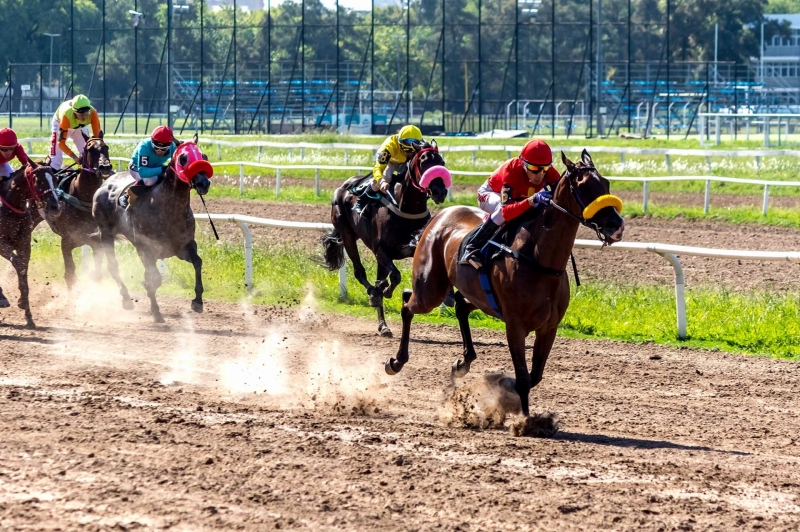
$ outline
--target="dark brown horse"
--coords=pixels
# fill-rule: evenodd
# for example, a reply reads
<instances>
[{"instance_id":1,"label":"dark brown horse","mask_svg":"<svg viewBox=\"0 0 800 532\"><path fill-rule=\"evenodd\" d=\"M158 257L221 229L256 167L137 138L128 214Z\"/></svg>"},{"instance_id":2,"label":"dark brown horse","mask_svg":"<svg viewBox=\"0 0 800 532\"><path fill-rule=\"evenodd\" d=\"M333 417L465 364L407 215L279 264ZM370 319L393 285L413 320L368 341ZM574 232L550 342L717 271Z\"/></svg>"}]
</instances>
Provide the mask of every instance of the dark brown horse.
<instances>
[{"instance_id":1,"label":"dark brown horse","mask_svg":"<svg viewBox=\"0 0 800 532\"><path fill-rule=\"evenodd\" d=\"M595 230L600 240L608 245L621 240L625 224L619 213L622 205L619 199L609 194L609 183L597 172L588 153L584 150L581 163L574 164L561 153L567 169L557 185L551 205L541 214L522 221L514 231L513 242L500 257L491 264L488 277L498 309L494 309L481 285L478 271L470 265L460 265L458 251L463 238L481 222L483 212L467 207L452 207L439 212L422 234L413 262L412 291L404 291L402 313L403 331L397 356L386 361L385 370L391 375L400 371L408 359L410 325L415 314L429 312L440 305L452 285L457 289L455 310L463 340L463 358L453 363L453 377L464 377L476 357L469 327L468 314L477 309L505 320L508 344L516 375L515 388L519 395L524 415L529 416L529 390L541 381L545 365L555 339L558 326L566 312L571 297L566 269L580 223ZM532 358L532 370L528 372L525 354L525 339L532 330L536 332Z\"/></svg>"},{"instance_id":2,"label":"dark brown horse","mask_svg":"<svg viewBox=\"0 0 800 532\"><path fill-rule=\"evenodd\" d=\"M75 282L75 265L72 255L72 249L86 244L92 248L95 267L93 277L99 279L101 275L102 251L98 227L92 215L92 203L94 195L105 179L113 173L113 168L110 162L108 147L101 138L88 138L82 160L82 168L66 184L67 178L63 172L56 177L65 184L57 189L62 204L62 211L58 217L48 216L46 220L53 231L61 237L61 248L65 269L65 278L68 288L72 288Z\"/></svg>"},{"instance_id":3,"label":"dark brown horse","mask_svg":"<svg viewBox=\"0 0 800 532\"><path fill-rule=\"evenodd\" d=\"M350 190L366 177L360 176L351 177L333 192L331 219L334 230L322 238L325 262L329 270L338 270L344 263L344 250L353 264L355 278L366 288L371 305L377 309L379 334L391 338L392 332L386 324L382 298L391 298L394 290L401 281L401 273L392 262L413 256L420 233L432 218L426 205L429 197L438 205L446 200L449 174L444 168L444 160L434 142L425 144L409 163L404 175L397 176L397 182L392 183L392 199L384 198L381 203L368 206L361 216L352 210L358 198ZM378 264L375 287L370 284L360 258L357 243L359 239L374 253ZM431 177L440 173L443 177Z\"/></svg>"},{"instance_id":4,"label":"dark brown horse","mask_svg":"<svg viewBox=\"0 0 800 532\"><path fill-rule=\"evenodd\" d=\"M29 303L28 268L31 252L32 231L41 219L39 215L33 216L28 206L29 201L33 201L40 214L57 216L60 208L54 189L53 178L54 170L48 166L35 167L31 164L18 170L0 183L0 256L11 262L17 274L20 297L18 306L25 311L26 325L30 328L35 327Z\"/></svg>"},{"instance_id":5,"label":"dark brown horse","mask_svg":"<svg viewBox=\"0 0 800 532\"><path fill-rule=\"evenodd\" d=\"M195 270L195 297L191 305L192 311L203 312L203 290L201 274L202 260L198 255L195 237L195 219L190 204L190 193L193 188L202 196L208 192L213 169L197 146L197 134L192 142L182 143L175 152L163 180L141 193L127 210L118 204L119 195L124 194L133 180L128 172L122 172L110 177L94 196L93 214L98 225L109 272L119 286L124 309L133 309L133 303L126 287L120 277L114 249L115 236L121 235L133 244L145 268L145 286L151 305L151 311L156 323L164 323L156 298L156 292L163 279L156 266L156 260L174 256L191 263Z\"/></svg>"}]
</instances>

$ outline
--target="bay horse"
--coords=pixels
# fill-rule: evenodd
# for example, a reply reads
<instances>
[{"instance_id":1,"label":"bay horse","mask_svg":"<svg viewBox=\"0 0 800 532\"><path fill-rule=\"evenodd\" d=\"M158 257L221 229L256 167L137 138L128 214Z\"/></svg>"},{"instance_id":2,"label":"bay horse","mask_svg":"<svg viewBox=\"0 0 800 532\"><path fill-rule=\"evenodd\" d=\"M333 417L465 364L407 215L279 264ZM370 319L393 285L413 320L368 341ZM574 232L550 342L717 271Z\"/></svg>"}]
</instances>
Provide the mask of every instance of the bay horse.
<instances>
[{"instance_id":1,"label":"bay horse","mask_svg":"<svg viewBox=\"0 0 800 532\"><path fill-rule=\"evenodd\" d=\"M464 377L477 357L472 341L468 317L476 308L505 321L507 341L515 371L514 386L520 398L523 415L529 416L529 393L542 379L545 364L554 342L559 324L565 315L570 299L570 287L566 271L578 229L581 224L594 230L604 244L609 245L622 239L625 224L620 214L623 202L609 193L609 183L596 169L589 154L584 149L581 162L575 164L561 152L566 170L557 184L550 205L539 216L526 216L510 234L514 243L502 248L489 243L489 248L500 248L503 254L487 266L488 291L482 287L479 270L470 265L459 265L459 248L465 236L482 221L483 211L461 206L444 209L434 217L421 236L413 261L412 289L403 292L402 335L397 355L385 363L385 371L393 376L407 364L411 322L415 314L428 313L440 305L451 286L456 287L455 311L463 341L463 356L452 365L452 377ZM526 368L525 341L530 331L535 331L531 372Z\"/></svg>"},{"instance_id":2,"label":"bay horse","mask_svg":"<svg viewBox=\"0 0 800 532\"><path fill-rule=\"evenodd\" d=\"M72 250L85 244L91 247L94 259L94 278L98 280L101 276L102 258L103 254L97 224L92 215L92 203L94 195L106 178L113 174L113 168L110 162L108 146L101 138L87 138L85 148L81 161L81 171L66 173L62 172L57 176L60 182L56 188L62 207L59 217L47 216L46 220L52 231L61 237L61 249L65 270L65 279L69 290L74 286L76 279Z\"/></svg>"},{"instance_id":3,"label":"bay horse","mask_svg":"<svg viewBox=\"0 0 800 532\"><path fill-rule=\"evenodd\" d=\"M25 311L26 327L35 328L29 303L28 268L31 252L32 231L44 215L58 216L60 206L56 196L53 181L54 170L48 166L38 166L31 163L15 171L10 177L0 181L0 255L11 263L17 274L20 295L18 307ZM28 206L28 201L33 201L38 211L34 216ZM0 290L0 298L8 302Z\"/></svg>"},{"instance_id":4,"label":"bay horse","mask_svg":"<svg viewBox=\"0 0 800 532\"><path fill-rule=\"evenodd\" d=\"M394 202L382 195L381 204L369 204L361 216L352 210L358 198L351 190L363 181L373 179L372 175L351 177L333 192L331 219L334 229L322 237L325 264L332 271L337 270L345 264L344 250L353 264L355 278L366 288L371 306L377 309L379 334L391 338L392 332L385 322L383 298L391 298L394 290L401 281L401 274L392 261L413 257L420 233L432 218L426 204L429 197L437 204L441 204L446 198L452 179L436 143L424 143L409 162L405 174L397 175L390 188L394 191L391 197ZM372 251L377 261L377 273L375 286L369 282L359 254L357 243L359 239Z\"/></svg>"},{"instance_id":5,"label":"bay horse","mask_svg":"<svg viewBox=\"0 0 800 532\"><path fill-rule=\"evenodd\" d=\"M191 303L192 310L201 314L203 310L202 260L198 254L195 236L196 223L190 204L190 193L193 188L202 196L208 192L213 169L205 156L197 146L198 137L196 133L192 141L181 143L174 154L162 180L138 196L127 209L119 205L119 195L127 193L127 189L133 180L129 172L121 172L114 175L95 193L93 204L93 214L98 226L109 273L119 286L124 308L130 310L133 306L128 290L120 277L114 249L115 237L122 236L133 244L145 268L145 286L150 302L150 308L156 323L164 323L156 298L156 292L162 281L162 277L156 265L156 260L174 256L191 263L195 271L195 298Z\"/></svg>"}]
</instances>

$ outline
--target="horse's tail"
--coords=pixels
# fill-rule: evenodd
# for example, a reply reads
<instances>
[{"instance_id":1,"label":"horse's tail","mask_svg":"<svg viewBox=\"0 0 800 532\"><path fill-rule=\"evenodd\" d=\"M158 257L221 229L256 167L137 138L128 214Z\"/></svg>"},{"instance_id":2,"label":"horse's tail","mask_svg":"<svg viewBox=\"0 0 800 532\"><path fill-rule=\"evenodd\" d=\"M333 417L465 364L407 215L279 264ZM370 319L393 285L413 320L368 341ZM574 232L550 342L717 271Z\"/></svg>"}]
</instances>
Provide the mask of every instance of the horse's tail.
<instances>
[{"instance_id":1,"label":"horse's tail","mask_svg":"<svg viewBox=\"0 0 800 532\"><path fill-rule=\"evenodd\" d=\"M321 241L324 248L324 266L332 271L339 270L345 263L344 246L338 228L334 228L331 232L326 234L321 237Z\"/></svg>"}]
</instances>

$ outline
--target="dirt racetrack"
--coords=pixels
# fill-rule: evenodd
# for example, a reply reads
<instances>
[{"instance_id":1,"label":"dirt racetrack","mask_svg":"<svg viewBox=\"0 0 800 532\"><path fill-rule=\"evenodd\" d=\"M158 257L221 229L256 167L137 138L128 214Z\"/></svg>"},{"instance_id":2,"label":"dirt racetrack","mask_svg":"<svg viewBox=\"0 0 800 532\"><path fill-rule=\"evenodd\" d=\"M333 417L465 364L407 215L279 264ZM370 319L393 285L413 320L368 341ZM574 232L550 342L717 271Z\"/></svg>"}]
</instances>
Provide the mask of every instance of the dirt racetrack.
<instances>
[{"instance_id":1,"label":"dirt racetrack","mask_svg":"<svg viewBox=\"0 0 800 532\"><path fill-rule=\"evenodd\" d=\"M382 362L395 351L398 341L375 336L373 322L315 313L313 299L293 310L207 302L205 314L190 314L187 300L161 298L167 324L154 326L141 300L131 313L120 310L115 291L106 286L78 291L69 303L58 287L37 287L34 311L41 329L25 331L17 308L0 310L0 530L456 530L797 530L800 525L800 426L795 405L800 388L800 366L790 362L685 349L595 341L557 339L542 383L532 394L532 409L558 415L561 429L553 439L513 438L505 428L476 429L465 427L503 418L497 391L481 387L485 373L511 367L502 333L475 331L479 359L469 377L457 384L456 400L450 400L449 366L461 350L457 329L415 324L410 364L396 377L385 376Z\"/></svg>"}]
</instances>

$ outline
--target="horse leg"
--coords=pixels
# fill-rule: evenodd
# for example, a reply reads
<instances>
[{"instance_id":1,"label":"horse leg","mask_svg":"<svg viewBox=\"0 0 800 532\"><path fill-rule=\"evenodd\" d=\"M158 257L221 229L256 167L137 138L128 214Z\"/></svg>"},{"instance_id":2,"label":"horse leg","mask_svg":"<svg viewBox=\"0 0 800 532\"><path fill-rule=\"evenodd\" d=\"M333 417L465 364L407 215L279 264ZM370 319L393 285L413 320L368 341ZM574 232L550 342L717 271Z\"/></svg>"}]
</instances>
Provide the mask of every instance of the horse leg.
<instances>
[{"instance_id":1,"label":"horse leg","mask_svg":"<svg viewBox=\"0 0 800 532\"><path fill-rule=\"evenodd\" d=\"M529 395L531 387L531 377L528 371L525 354L525 340L527 336L527 332L522 325L512 322L508 322L506 326L506 332L508 345L515 371L515 388L520 398L522 412L525 417L529 416Z\"/></svg>"},{"instance_id":2,"label":"horse leg","mask_svg":"<svg viewBox=\"0 0 800 532\"><path fill-rule=\"evenodd\" d=\"M140 259L145 267L145 286L150 302L150 308L154 318L154 323L164 323L165 321L160 311L156 298L156 292L162 281L162 277L157 267L155 257L149 249L137 249Z\"/></svg>"},{"instance_id":3,"label":"horse leg","mask_svg":"<svg viewBox=\"0 0 800 532\"><path fill-rule=\"evenodd\" d=\"M374 299L380 303L376 307L378 318L378 330L380 335L384 337L390 338L394 335L386 323L384 311L383 300L379 287L380 283L384 282L389 273L387 269L380 263L378 263ZM371 298L372 303L373 298Z\"/></svg>"},{"instance_id":4,"label":"horse leg","mask_svg":"<svg viewBox=\"0 0 800 532\"><path fill-rule=\"evenodd\" d=\"M414 313L411 309L410 304L413 298L413 293L409 290L404 290L402 297L403 301L403 305L401 310L402 324L402 329L400 345L395 358L389 358L385 363L385 370L388 375L395 375L402 370L403 366L408 362L409 356L408 350L409 344L410 328Z\"/></svg>"},{"instance_id":5,"label":"horse leg","mask_svg":"<svg viewBox=\"0 0 800 532\"><path fill-rule=\"evenodd\" d=\"M362 264L358 250L357 240L354 234L348 228L344 228L339 231L345 250L353 265L354 271L354 276L358 282L364 286L370 298L370 306L377 307L382 305L382 301L374 298L375 288L368 282L366 271Z\"/></svg>"},{"instance_id":6,"label":"horse leg","mask_svg":"<svg viewBox=\"0 0 800 532\"><path fill-rule=\"evenodd\" d=\"M387 254L379 247L375 255L379 266L384 268L385 272L382 276L379 274L375 287L377 291L381 293L384 298L391 298L394 290L401 282L401 274ZM386 280L386 273L388 273L389 281Z\"/></svg>"},{"instance_id":7,"label":"horse leg","mask_svg":"<svg viewBox=\"0 0 800 532\"><path fill-rule=\"evenodd\" d=\"M452 379L459 378L463 378L469 372L471 364L477 357L474 348L469 325L469 314L478 308L468 302L460 292L454 293L455 307L455 313L458 321L463 343L463 351L462 358L458 359L453 363L451 375Z\"/></svg>"},{"instance_id":8,"label":"horse leg","mask_svg":"<svg viewBox=\"0 0 800 532\"><path fill-rule=\"evenodd\" d=\"M6 308L10 307L10 303L6 297L3 293L1 287L0 289L0 308Z\"/></svg>"},{"instance_id":9,"label":"horse leg","mask_svg":"<svg viewBox=\"0 0 800 532\"><path fill-rule=\"evenodd\" d=\"M192 264L195 271L195 291L196 297L191 303L191 307L194 312L202 313L204 306L202 296L204 290L202 280L202 266L203 262L198 253L196 240L192 240L182 249L179 258Z\"/></svg>"},{"instance_id":10,"label":"horse leg","mask_svg":"<svg viewBox=\"0 0 800 532\"><path fill-rule=\"evenodd\" d=\"M72 250L76 247L73 242L62 236L61 243L61 250L64 263L65 273L65 279L68 290L72 290L76 281L76 277L75 273L76 269L75 263L72 254Z\"/></svg>"},{"instance_id":11,"label":"horse leg","mask_svg":"<svg viewBox=\"0 0 800 532\"><path fill-rule=\"evenodd\" d=\"M17 274L20 294L18 307L23 310L25 315L27 328L35 328L35 324L32 318L29 301L29 288L27 275L31 249L30 235L24 240L18 248L16 254L12 254L8 257Z\"/></svg>"},{"instance_id":12,"label":"horse leg","mask_svg":"<svg viewBox=\"0 0 800 532\"><path fill-rule=\"evenodd\" d=\"M95 282L100 282L102 279L102 259L103 255L102 250L102 244L99 238L91 238L88 244L92 250L94 265L94 269L91 275L91 279Z\"/></svg>"},{"instance_id":13,"label":"horse leg","mask_svg":"<svg viewBox=\"0 0 800 532\"><path fill-rule=\"evenodd\" d=\"M531 387L535 387L541 382L546 362L555 340L557 333L557 326L549 330L536 331L536 334L533 348L531 378Z\"/></svg>"},{"instance_id":14,"label":"horse leg","mask_svg":"<svg viewBox=\"0 0 800 532\"><path fill-rule=\"evenodd\" d=\"M107 264L107 270L118 286L122 297L123 308L127 310L132 310L134 306L127 289L120 276L117 261L115 255L114 238L113 234L101 230L101 240Z\"/></svg>"}]
</instances>

